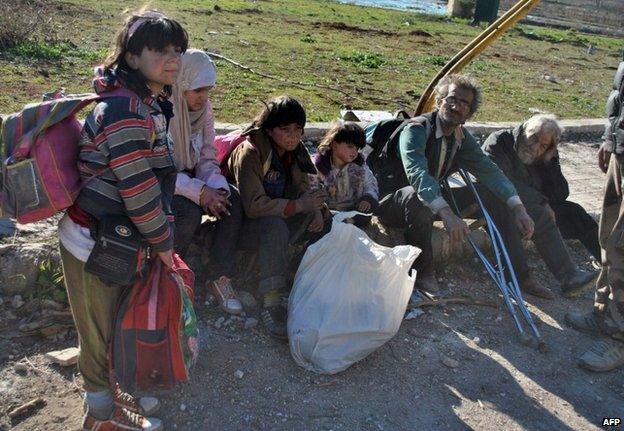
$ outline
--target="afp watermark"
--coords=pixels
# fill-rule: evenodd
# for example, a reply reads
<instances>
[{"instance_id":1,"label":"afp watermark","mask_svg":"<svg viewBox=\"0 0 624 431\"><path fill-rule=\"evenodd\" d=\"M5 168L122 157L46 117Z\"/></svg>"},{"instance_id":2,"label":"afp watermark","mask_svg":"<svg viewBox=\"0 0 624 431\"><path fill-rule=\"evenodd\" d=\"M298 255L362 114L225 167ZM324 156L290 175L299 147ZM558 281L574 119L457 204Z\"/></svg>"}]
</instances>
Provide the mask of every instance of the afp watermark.
<instances>
[{"instance_id":1,"label":"afp watermark","mask_svg":"<svg viewBox=\"0 0 624 431\"><path fill-rule=\"evenodd\" d=\"M605 428L616 427L620 427L622 424L622 419L620 418L604 418L602 421L602 427Z\"/></svg>"}]
</instances>

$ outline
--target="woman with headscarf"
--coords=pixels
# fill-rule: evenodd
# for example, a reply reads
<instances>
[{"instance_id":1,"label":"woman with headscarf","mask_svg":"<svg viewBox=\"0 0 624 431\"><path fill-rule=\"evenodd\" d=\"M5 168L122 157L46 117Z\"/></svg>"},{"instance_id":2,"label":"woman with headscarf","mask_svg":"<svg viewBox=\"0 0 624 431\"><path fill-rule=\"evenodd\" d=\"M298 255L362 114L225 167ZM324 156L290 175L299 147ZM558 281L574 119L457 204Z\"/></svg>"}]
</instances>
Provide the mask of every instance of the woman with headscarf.
<instances>
[{"instance_id":1,"label":"woman with headscarf","mask_svg":"<svg viewBox=\"0 0 624 431\"><path fill-rule=\"evenodd\" d=\"M237 314L242 312L242 305L235 295L231 282L235 261L234 257L242 220L242 210L238 190L227 182L221 171L216 159L214 121L212 106L208 98L209 91L213 88L216 82L216 68L209 56L203 51L189 48L182 57L182 65L176 82L173 87L174 116L170 125L170 132L174 145L175 162L178 171L174 198L172 204L175 217L175 226L174 249L180 256L184 257L202 220L202 216L206 214L216 218L216 227L210 255L214 267L212 272L220 277L209 282L208 287L218 301L221 308L228 313Z\"/></svg>"}]
</instances>

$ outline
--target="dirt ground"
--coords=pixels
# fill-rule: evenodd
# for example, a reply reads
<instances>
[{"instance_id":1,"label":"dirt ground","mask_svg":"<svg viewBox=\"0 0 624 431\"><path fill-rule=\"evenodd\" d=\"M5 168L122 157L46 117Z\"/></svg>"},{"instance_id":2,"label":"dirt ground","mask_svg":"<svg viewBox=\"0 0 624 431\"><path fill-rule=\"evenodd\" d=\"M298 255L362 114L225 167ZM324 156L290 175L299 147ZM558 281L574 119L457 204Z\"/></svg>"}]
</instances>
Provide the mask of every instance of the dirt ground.
<instances>
[{"instance_id":1,"label":"dirt ground","mask_svg":"<svg viewBox=\"0 0 624 431\"><path fill-rule=\"evenodd\" d=\"M496 300L499 308L464 305L428 308L423 316L404 322L398 334L380 349L344 372L333 376L316 375L298 367L291 358L287 344L268 337L261 326L245 330L243 321L231 320L211 304L197 308L201 323L202 351L190 382L171 393L162 394L163 408L159 415L168 430L409 430L519 429L540 430L564 429L587 430L600 429L603 418L615 417L624 418L624 373L620 370L605 374L595 374L578 369L576 360L593 340L564 326L563 313L574 310L589 311L592 301L591 291L574 301L559 297L551 301L527 298L548 347L546 354L520 344L515 328L493 284L470 254L462 260L444 265L438 275L443 288L440 297L470 294L474 298ZM34 338L10 338L20 320L7 318L11 298L5 298L0 315L0 430L74 430L80 427L82 412L79 374L75 367L61 368L50 364L42 355L47 351L76 345L75 334L62 342ZM598 211L603 176L594 165L595 148L585 143L563 144L561 151L564 170L569 179L573 197L594 212ZM39 397L48 404L31 415L12 421L6 416L7 410ZM537 278L558 292L558 285L531 249L530 258ZM583 268L590 269L588 256L577 242L569 242L574 258ZM15 364L23 358L29 359L26 371L15 371Z\"/></svg>"}]
</instances>

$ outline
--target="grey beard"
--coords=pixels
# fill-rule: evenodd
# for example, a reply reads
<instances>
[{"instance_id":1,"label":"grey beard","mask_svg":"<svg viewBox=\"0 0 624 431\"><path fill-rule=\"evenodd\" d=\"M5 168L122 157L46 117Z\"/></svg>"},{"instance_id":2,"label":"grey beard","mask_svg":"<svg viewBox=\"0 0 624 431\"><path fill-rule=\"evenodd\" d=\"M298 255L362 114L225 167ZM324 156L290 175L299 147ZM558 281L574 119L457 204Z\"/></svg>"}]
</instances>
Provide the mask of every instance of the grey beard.
<instances>
[{"instance_id":1,"label":"grey beard","mask_svg":"<svg viewBox=\"0 0 624 431\"><path fill-rule=\"evenodd\" d=\"M535 159L534 155L522 149L518 149L517 154L522 163L529 165L533 163Z\"/></svg>"}]
</instances>

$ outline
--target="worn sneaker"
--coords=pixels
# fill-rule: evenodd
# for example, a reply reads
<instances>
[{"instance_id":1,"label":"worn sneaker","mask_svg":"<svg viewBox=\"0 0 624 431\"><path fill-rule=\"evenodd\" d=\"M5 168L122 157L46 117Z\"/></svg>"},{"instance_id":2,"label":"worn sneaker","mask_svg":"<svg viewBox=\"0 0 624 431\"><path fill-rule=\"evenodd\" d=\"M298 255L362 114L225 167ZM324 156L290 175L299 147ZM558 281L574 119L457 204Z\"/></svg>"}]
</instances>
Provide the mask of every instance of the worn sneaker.
<instances>
[{"instance_id":1,"label":"worn sneaker","mask_svg":"<svg viewBox=\"0 0 624 431\"><path fill-rule=\"evenodd\" d=\"M279 339L287 339L287 326L285 313L283 307L278 305L276 306L264 307L261 311L260 315L262 323L272 336Z\"/></svg>"},{"instance_id":2,"label":"worn sneaker","mask_svg":"<svg viewBox=\"0 0 624 431\"><path fill-rule=\"evenodd\" d=\"M143 397L137 398L123 391L118 387L113 393L113 400L115 407L124 408L134 413L137 413L144 416L150 416L158 411L160 407L160 401L154 397Z\"/></svg>"},{"instance_id":3,"label":"worn sneaker","mask_svg":"<svg viewBox=\"0 0 624 431\"><path fill-rule=\"evenodd\" d=\"M431 293L435 293L439 291L439 286L434 274L426 274L428 275L417 276L414 286L414 289Z\"/></svg>"},{"instance_id":4,"label":"worn sneaker","mask_svg":"<svg viewBox=\"0 0 624 431\"><path fill-rule=\"evenodd\" d=\"M599 321L597 317L593 312L587 313L577 313L571 312L565 314L564 319L565 323L572 328L588 334L597 335L603 332L600 325Z\"/></svg>"},{"instance_id":5,"label":"worn sneaker","mask_svg":"<svg viewBox=\"0 0 624 431\"><path fill-rule=\"evenodd\" d=\"M574 273L567 277L565 279L561 284L561 288L563 292L563 296L569 298L576 297L589 288L593 287L593 283L598 273L594 271L590 272L585 272L577 269Z\"/></svg>"},{"instance_id":6,"label":"worn sneaker","mask_svg":"<svg viewBox=\"0 0 624 431\"><path fill-rule=\"evenodd\" d=\"M624 365L624 342L618 341L611 339L602 339L595 342L579 359L579 366L588 370L596 372L607 372Z\"/></svg>"},{"instance_id":7,"label":"worn sneaker","mask_svg":"<svg viewBox=\"0 0 624 431\"><path fill-rule=\"evenodd\" d=\"M523 292L530 294L534 296L546 299L553 299L555 295L553 293L550 289L537 283L533 277L530 276L524 280L520 283L520 287Z\"/></svg>"},{"instance_id":8,"label":"worn sneaker","mask_svg":"<svg viewBox=\"0 0 624 431\"><path fill-rule=\"evenodd\" d=\"M223 276L218 279L207 283L210 291L216 298L221 309L228 313L237 315L242 313L243 309L242 303L240 301L236 296L230 280L228 277Z\"/></svg>"},{"instance_id":9,"label":"worn sneaker","mask_svg":"<svg viewBox=\"0 0 624 431\"><path fill-rule=\"evenodd\" d=\"M116 407L113 412L112 416L107 420L99 420L87 414L83 420L82 431L159 431L163 430L162 423L159 419L152 418L148 418L121 408Z\"/></svg>"}]
</instances>

